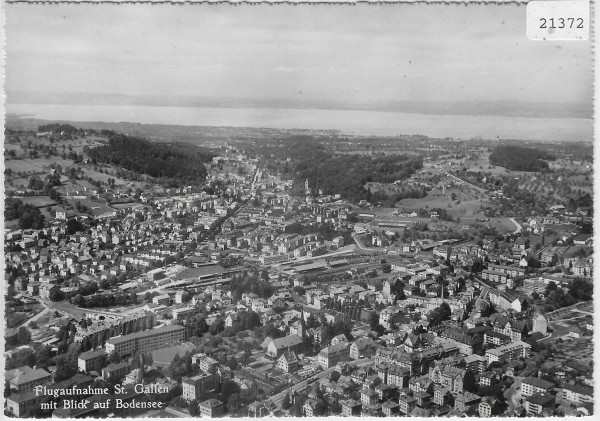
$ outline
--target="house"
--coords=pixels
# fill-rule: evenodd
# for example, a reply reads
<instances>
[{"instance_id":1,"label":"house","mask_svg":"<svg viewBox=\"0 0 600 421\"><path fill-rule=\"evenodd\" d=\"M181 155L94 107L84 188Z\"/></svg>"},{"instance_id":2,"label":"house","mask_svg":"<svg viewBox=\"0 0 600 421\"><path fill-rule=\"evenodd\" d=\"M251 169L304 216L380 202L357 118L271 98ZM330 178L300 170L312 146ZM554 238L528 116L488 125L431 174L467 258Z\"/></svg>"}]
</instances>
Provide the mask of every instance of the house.
<instances>
[{"instance_id":1,"label":"house","mask_svg":"<svg viewBox=\"0 0 600 421\"><path fill-rule=\"evenodd\" d=\"M317 401L314 399L307 399L302 408L303 414L307 417L314 417L316 414Z\"/></svg>"},{"instance_id":2,"label":"house","mask_svg":"<svg viewBox=\"0 0 600 421\"><path fill-rule=\"evenodd\" d=\"M552 391L556 384L536 377L527 377L522 380L521 389L521 393L523 397L527 397L531 396L535 394L548 394Z\"/></svg>"},{"instance_id":3,"label":"house","mask_svg":"<svg viewBox=\"0 0 600 421\"><path fill-rule=\"evenodd\" d=\"M451 393L449 388L436 385L434 387L434 391L433 400L434 404L438 406L442 406L450 404L453 402L453 396Z\"/></svg>"},{"instance_id":4,"label":"house","mask_svg":"<svg viewBox=\"0 0 600 421\"><path fill-rule=\"evenodd\" d=\"M361 403L353 399L348 399L350 400L345 400L341 402L342 410L341 415L344 417L349 417L360 416L362 407Z\"/></svg>"},{"instance_id":5,"label":"house","mask_svg":"<svg viewBox=\"0 0 600 421\"><path fill-rule=\"evenodd\" d=\"M475 414L478 409L481 397L477 395L470 392L466 392L461 393L456 396L454 408L461 413L466 414Z\"/></svg>"},{"instance_id":6,"label":"house","mask_svg":"<svg viewBox=\"0 0 600 421\"><path fill-rule=\"evenodd\" d=\"M479 417L490 417L499 415L501 411L501 407L500 403L496 398L489 396L484 396L478 406L478 411Z\"/></svg>"},{"instance_id":7,"label":"house","mask_svg":"<svg viewBox=\"0 0 600 421\"><path fill-rule=\"evenodd\" d=\"M221 417L223 414L223 402L216 399L210 399L199 404L200 416L204 418L205 417L213 418L217 417Z\"/></svg>"},{"instance_id":8,"label":"house","mask_svg":"<svg viewBox=\"0 0 600 421\"><path fill-rule=\"evenodd\" d=\"M466 370L449 365L436 364L429 369L429 379L434 383L448 389L453 393L459 393L463 392L464 386L464 382L466 374Z\"/></svg>"},{"instance_id":9,"label":"house","mask_svg":"<svg viewBox=\"0 0 600 421\"><path fill-rule=\"evenodd\" d=\"M423 407L428 407L432 396L428 393L424 391L418 391L413 393L413 397L416 399L416 403L418 407L425 408Z\"/></svg>"},{"instance_id":10,"label":"house","mask_svg":"<svg viewBox=\"0 0 600 421\"><path fill-rule=\"evenodd\" d=\"M406 394L404 394L399 397L399 409L400 413L407 415L416 407L416 398L413 397Z\"/></svg>"},{"instance_id":11,"label":"house","mask_svg":"<svg viewBox=\"0 0 600 421\"><path fill-rule=\"evenodd\" d=\"M293 373L297 371L299 367L299 362L297 357L294 351L285 351L277 361L277 368L281 370L286 373Z\"/></svg>"},{"instance_id":12,"label":"house","mask_svg":"<svg viewBox=\"0 0 600 421\"><path fill-rule=\"evenodd\" d=\"M382 411L386 417L393 417L398 416L400 409L399 410L400 407L398 403L391 401L387 401L382 404Z\"/></svg>"},{"instance_id":13,"label":"house","mask_svg":"<svg viewBox=\"0 0 600 421\"><path fill-rule=\"evenodd\" d=\"M370 389L363 389L361 392L361 402L363 406L368 406L375 405L378 401L378 395L374 390Z\"/></svg>"},{"instance_id":14,"label":"house","mask_svg":"<svg viewBox=\"0 0 600 421\"><path fill-rule=\"evenodd\" d=\"M376 350L376 345L372 338L359 338L350 345L350 359L356 360L362 358L369 358L373 356Z\"/></svg>"}]
</instances>

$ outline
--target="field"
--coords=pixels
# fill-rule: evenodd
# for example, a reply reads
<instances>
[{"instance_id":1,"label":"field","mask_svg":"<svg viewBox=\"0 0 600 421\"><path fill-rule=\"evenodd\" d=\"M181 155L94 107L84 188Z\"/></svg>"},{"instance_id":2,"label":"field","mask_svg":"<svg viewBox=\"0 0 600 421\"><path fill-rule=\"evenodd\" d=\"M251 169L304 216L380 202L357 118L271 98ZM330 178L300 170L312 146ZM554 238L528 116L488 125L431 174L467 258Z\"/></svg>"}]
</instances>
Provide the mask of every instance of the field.
<instances>
[{"instance_id":1,"label":"field","mask_svg":"<svg viewBox=\"0 0 600 421\"><path fill-rule=\"evenodd\" d=\"M20 200L25 204L29 204L35 207L39 208L51 206L56 205L56 202L48 197L49 196L31 196L27 197L19 197Z\"/></svg>"}]
</instances>

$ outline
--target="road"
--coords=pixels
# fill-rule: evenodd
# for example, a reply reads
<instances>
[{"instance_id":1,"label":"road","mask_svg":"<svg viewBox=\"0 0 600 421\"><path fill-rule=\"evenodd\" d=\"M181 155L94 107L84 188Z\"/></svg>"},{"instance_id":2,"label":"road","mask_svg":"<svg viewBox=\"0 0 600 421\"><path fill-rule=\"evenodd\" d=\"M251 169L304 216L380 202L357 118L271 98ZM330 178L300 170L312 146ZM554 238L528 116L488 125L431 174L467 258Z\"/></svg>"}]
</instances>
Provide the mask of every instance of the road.
<instances>
[{"instance_id":1,"label":"road","mask_svg":"<svg viewBox=\"0 0 600 421\"><path fill-rule=\"evenodd\" d=\"M126 312L120 311L116 311L114 312L90 309L86 308L81 308L77 307L68 301L66 300L58 302L53 302L48 300L40 299L39 301L46 307L48 311L57 311L65 313L72 315L76 319L81 317L85 314L94 313L106 316L117 317L122 317L126 315Z\"/></svg>"},{"instance_id":2,"label":"road","mask_svg":"<svg viewBox=\"0 0 600 421\"><path fill-rule=\"evenodd\" d=\"M365 247L360 238L358 235L359 234L352 234L352 236L355 242L359 249L366 250L372 250L369 248Z\"/></svg>"},{"instance_id":3,"label":"road","mask_svg":"<svg viewBox=\"0 0 600 421\"><path fill-rule=\"evenodd\" d=\"M522 226L513 218L509 218L509 219L517 228L514 232L513 234L517 234L521 232L522 228Z\"/></svg>"},{"instance_id":4,"label":"road","mask_svg":"<svg viewBox=\"0 0 600 421\"><path fill-rule=\"evenodd\" d=\"M475 185L470 182L464 180L452 174L442 167L440 167L446 174L460 182L463 183L467 184L479 191L484 193L488 193L488 191L487 190Z\"/></svg>"},{"instance_id":5,"label":"road","mask_svg":"<svg viewBox=\"0 0 600 421\"><path fill-rule=\"evenodd\" d=\"M39 319L49 312L49 308L43 303L42 304L44 307L44 309L38 313L33 316L25 322L20 325L26 327L31 323Z\"/></svg>"}]
</instances>

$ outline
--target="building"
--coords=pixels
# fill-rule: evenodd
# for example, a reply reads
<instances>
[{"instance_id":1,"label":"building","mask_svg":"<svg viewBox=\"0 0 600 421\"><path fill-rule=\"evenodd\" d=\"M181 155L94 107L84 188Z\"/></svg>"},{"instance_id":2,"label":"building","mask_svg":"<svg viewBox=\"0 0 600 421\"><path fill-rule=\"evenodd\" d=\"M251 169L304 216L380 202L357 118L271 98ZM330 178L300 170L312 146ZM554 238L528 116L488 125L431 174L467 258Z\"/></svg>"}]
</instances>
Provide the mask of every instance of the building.
<instances>
[{"instance_id":1,"label":"building","mask_svg":"<svg viewBox=\"0 0 600 421\"><path fill-rule=\"evenodd\" d=\"M187 402L197 399L202 393L213 391L218 389L220 384L219 378L216 374L202 373L192 377L186 378L182 380L182 396Z\"/></svg>"},{"instance_id":2,"label":"building","mask_svg":"<svg viewBox=\"0 0 600 421\"><path fill-rule=\"evenodd\" d=\"M485 369L487 364L487 360L485 357L475 354L473 354L466 357L465 358L466 369L470 371L475 374L481 374Z\"/></svg>"},{"instance_id":3,"label":"building","mask_svg":"<svg viewBox=\"0 0 600 421\"><path fill-rule=\"evenodd\" d=\"M45 397L43 395L38 396L34 391L23 393L14 393L5 399L5 410L7 415L18 417L30 417L34 412L40 408L41 399Z\"/></svg>"},{"instance_id":4,"label":"building","mask_svg":"<svg viewBox=\"0 0 600 421\"><path fill-rule=\"evenodd\" d=\"M455 367L453 366L436 364L429 369L429 379L434 383L448 389L454 394L463 392L464 386L464 382L466 374L466 370Z\"/></svg>"},{"instance_id":5,"label":"building","mask_svg":"<svg viewBox=\"0 0 600 421\"><path fill-rule=\"evenodd\" d=\"M527 416L531 417L534 416L543 416L541 415L549 416L553 415L554 408L555 404L555 398L553 395L546 393L537 393L533 395L525 398L524 405Z\"/></svg>"},{"instance_id":6,"label":"building","mask_svg":"<svg viewBox=\"0 0 600 421\"><path fill-rule=\"evenodd\" d=\"M498 362L502 363L507 362L518 360L520 358L528 358L531 346L528 344L523 342L517 341L519 342L510 343L500 347L492 349L486 350L486 356L488 365L494 362Z\"/></svg>"},{"instance_id":7,"label":"building","mask_svg":"<svg viewBox=\"0 0 600 421\"><path fill-rule=\"evenodd\" d=\"M325 348L318 354L318 363L323 369L327 369L334 366L339 362L348 361L349 359L349 347L347 343L338 343L337 345L333 345Z\"/></svg>"},{"instance_id":8,"label":"building","mask_svg":"<svg viewBox=\"0 0 600 421\"><path fill-rule=\"evenodd\" d=\"M555 384L551 382L535 377L528 377L522 380L521 389L521 393L523 397L527 397L531 396L535 394L549 394L555 386Z\"/></svg>"},{"instance_id":9,"label":"building","mask_svg":"<svg viewBox=\"0 0 600 421\"><path fill-rule=\"evenodd\" d=\"M398 416L400 407L398 403L391 401L387 401L382 404L382 411L386 417L391 417Z\"/></svg>"},{"instance_id":10,"label":"building","mask_svg":"<svg viewBox=\"0 0 600 421\"><path fill-rule=\"evenodd\" d=\"M404 394L399 397L399 409L400 413L407 415L416 407L416 403L417 399L411 396Z\"/></svg>"},{"instance_id":11,"label":"building","mask_svg":"<svg viewBox=\"0 0 600 421\"><path fill-rule=\"evenodd\" d=\"M538 313L537 312L533 318L533 321L532 332L538 332L545 336L547 335L548 320L542 314Z\"/></svg>"},{"instance_id":12,"label":"building","mask_svg":"<svg viewBox=\"0 0 600 421\"><path fill-rule=\"evenodd\" d=\"M303 341L301 337L297 335L289 335L282 338L272 339L268 338L268 343L266 349L266 354L273 358L278 358L286 351L290 351L299 352L302 345Z\"/></svg>"},{"instance_id":13,"label":"building","mask_svg":"<svg viewBox=\"0 0 600 421\"><path fill-rule=\"evenodd\" d=\"M108 354L102 349L85 352L79 355L78 360L78 368L80 372L88 373L91 371L95 371L100 372L105 362L106 358Z\"/></svg>"},{"instance_id":14,"label":"building","mask_svg":"<svg viewBox=\"0 0 600 421\"><path fill-rule=\"evenodd\" d=\"M200 416L212 418L219 417L223 416L223 402L216 399L210 399L199 404Z\"/></svg>"},{"instance_id":15,"label":"building","mask_svg":"<svg viewBox=\"0 0 600 421\"><path fill-rule=\"evenodd\" d=\"M8 382L11 390L17 393L24 393L33 391L36 386L40 385L44 385L52 382L52 375L45 370L40 368L35 369L28 366L25 366L5 372L5 382Z\"/></svg>"},{"instance_id":16,"label":"building","mask_svg":"<svg viewBox=\"0 0 600 421\"><path fill-rule=\"evenodd\" d=\"M375 405L378 401L378 394L372 389L363 389L361 392L361 402L363 406L368 406Z\"/></svg>"},{"instance_id":17,"label":"building","mask_svg":"<svg viewBox=\"0 0 600 421\"><path fill-rule=\"evenodd\" d=\"M172 344L181 342L185 340L185 327L176 325L167 326L147 331L139 332L110 339L106 343L106 353L116 352L121 356L130 356L137 352L143 353L148 352L165 347L168 344Z\"/></svg>"},{"instance_id":18,"label":"building","mask_svg":"<svg viewBox=\"0 0 600 421\"><path fill-rule=\"evenodd\" d=\"M155 296L152 301L154 304L161 305L170 305L171 301L172 301L169 295L167 294L160 294L162 295Z\"/></svg>"},{"instance_id":19,"label":"building","mask_svg":"<svg viewBox=\"0 0 600 421\"><path fill-rule=\"evenodd\" d=\"M276 367L286 373L294 373L298 370L299 366L299 362L295 352L291 351L285 351L282 355L277 361Z\"/></svg>"},{"instance_id":20,"label":"building","mask_svg":"<svg viewBox=\"0 0 600 421\"><path fill-rule=\"evenodd\" d=\"M192 364L198 364L201 371L205 372L209 372L212 367L217 367L218 363L216 360L210 357L203 353L199 353L192 356Z\"/></svg>"},{"instance_id":21,"label":"building","mask_svg":"<svg viewBox=\"0 0 600 421\"><path fill-rule=\"evenodd\" d=\"M458 411L462 413L471 414L475 414L478 410L481 397L475 394L466 391L461 393L456 396L454 408Z\"/></svg>"},{"instance_id":22,"label":"building","mask_svg":"<svg viewBox=\"0 0 600 421\"><path fill-rule=\"evenodd\" d=\"M559 396L562 398L578 404L589 403L593 402L593 388L585 386L573 385L565 384L561 386Z\"/></svg>"},{"instance_id":23,"label":"building","mask_svg":"<svg viewBox=\"0 0 600 421\"><path fill-rule=\"evenodd\" d=\"M317 401L314 399L307 399L302 408L303 412L306 417L313 417L316 415Z\"/></svg>"},{"instance_id":24,"label":"building","mask_svg":"<svg viewBox=\"0 0 600 421\"><path fill-rule=\"evenodd\" d=\"M375 352L376 348L375 344L372 338L359 338L351 344L350 349L350 353L349 355L351 359L356 360L362 358L369 358L373 356Z\"/></svg>"},{"instance_id":25,"label":"building","mask_svg":"<svg viewBox=\"0 0 600 421\"><path fill-rule=\"evenodd\" d=\"M348 399L350 400L345 400L341 402L342 409L341 413L343 417L349 417L360 416L362 407L361 403L352 399Z\"/></svg>"},{"instance_id":26,"label":"building","mask_svg":"<svg viewBox=\"0 0 600 421\"><path fill-rule=\"evenodd\" d=\"M479 417L489 417L496 416L500 413L501 407L500 402L496 398L488 396L484 396L479 404L478 409Z\"/></svg>"},{"instance_id":27,"label":"building","mask_svg":"<svg viewBox=\"0 0 600 421\"><path fill-rule=\"evenodd\" d=\"M126 377L129 372L130 368L130 363L127 361L120 363L116 363L110 364L102 369L102 379L106 381L113 381L113 380L117 381L121 380Z\"/></svg>"}]
</instances>

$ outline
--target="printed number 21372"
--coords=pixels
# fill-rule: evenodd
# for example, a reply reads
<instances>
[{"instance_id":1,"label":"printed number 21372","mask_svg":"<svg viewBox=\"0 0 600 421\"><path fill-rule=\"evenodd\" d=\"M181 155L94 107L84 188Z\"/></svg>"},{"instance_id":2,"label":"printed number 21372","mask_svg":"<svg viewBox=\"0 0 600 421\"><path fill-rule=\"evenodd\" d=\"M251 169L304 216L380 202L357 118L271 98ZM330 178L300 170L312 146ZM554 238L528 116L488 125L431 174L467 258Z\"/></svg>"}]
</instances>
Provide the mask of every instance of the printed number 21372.
<instances>
[{"instance_id":1,"label":"printed number 21372","mask_svg":"<svg viewBox=\"0 0 600 421\"><path fill-rule=\"evenodd\" d=\"M583 29L584 19L582 18L540 18L540 29L555 29L572 28Z\"/></svg>"}]
</instances>

